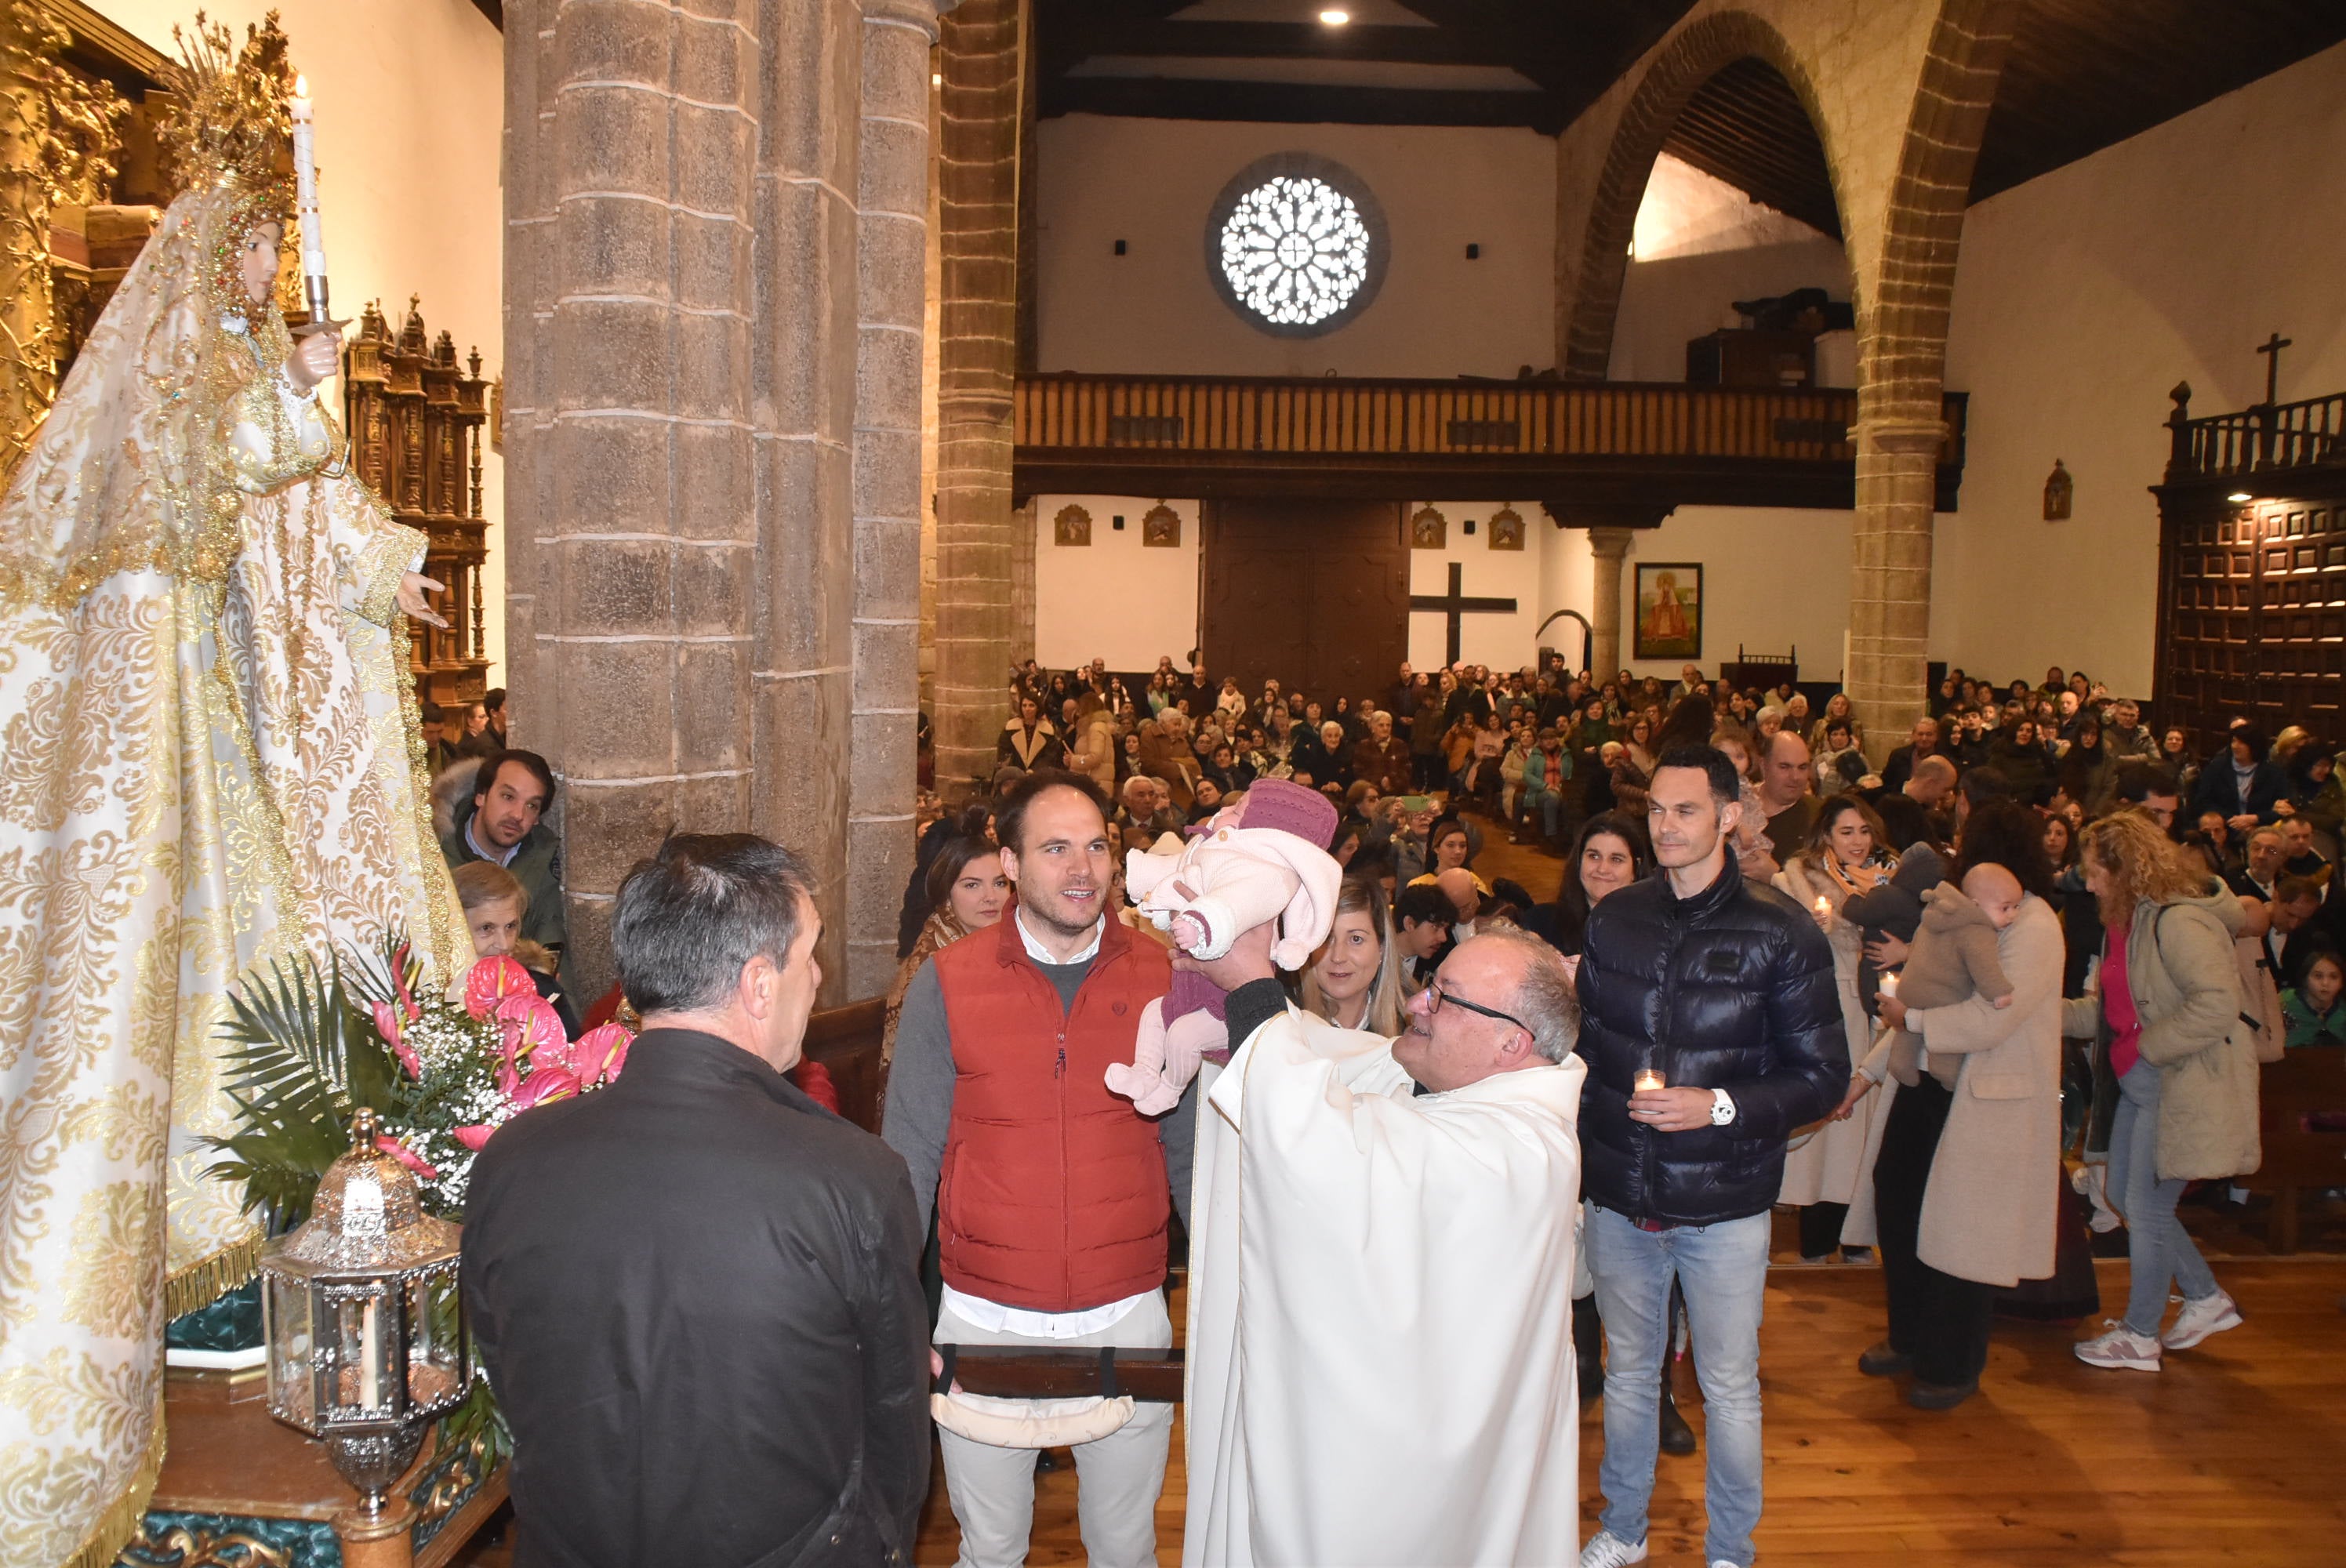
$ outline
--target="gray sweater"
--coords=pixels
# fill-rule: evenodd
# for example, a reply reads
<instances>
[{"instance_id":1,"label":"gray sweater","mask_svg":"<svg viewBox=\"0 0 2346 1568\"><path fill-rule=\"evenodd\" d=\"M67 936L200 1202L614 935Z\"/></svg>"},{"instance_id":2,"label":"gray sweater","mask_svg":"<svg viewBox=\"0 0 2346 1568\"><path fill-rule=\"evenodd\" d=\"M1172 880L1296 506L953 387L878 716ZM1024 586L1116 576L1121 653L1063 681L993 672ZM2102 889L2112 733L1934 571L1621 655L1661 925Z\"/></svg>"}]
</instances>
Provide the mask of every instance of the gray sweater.
<instances>
[{"instance_id":1,"label":"gray sweater","mask_svg":"<svg viewBox=\"0 0 2346 1568\"><path fill-rule=\"evenodd\" d=\"M883 1115L882 1137L907 1165L923 1235L930 1229L944 1151L951 1124L956 1074L941 987L933 959L917 972L903 998ZM1178 1106L1158 1123L1172 1205L1186 1231L1189 1218L1198 1085L1193 1078ZM1089 959L1070 965L1035 964L1057 988L1064 1008L1069 1008L1092 962ZM1037 1041L1036 1050L1050 1050L1047 1035Z\"/></svg>"}]
</instances>

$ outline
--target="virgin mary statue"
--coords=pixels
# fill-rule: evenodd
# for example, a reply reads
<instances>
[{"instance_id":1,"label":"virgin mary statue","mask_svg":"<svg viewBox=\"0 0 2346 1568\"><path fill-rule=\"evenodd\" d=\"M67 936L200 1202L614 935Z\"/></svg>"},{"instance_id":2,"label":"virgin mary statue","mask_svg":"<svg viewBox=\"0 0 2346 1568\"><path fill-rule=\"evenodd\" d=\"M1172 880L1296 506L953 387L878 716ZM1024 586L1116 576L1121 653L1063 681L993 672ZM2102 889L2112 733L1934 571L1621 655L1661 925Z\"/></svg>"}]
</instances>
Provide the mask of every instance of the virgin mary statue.
<instances>
[{"instance_id":1,"label":"virgin mary statue","mask_svg":"<svg viewBox=\"0 0 2346 1568\"><path fill-rule=\"evenodd\" d=\"M285 42L272 22L235 56L225 27L199 28L177 89L181 194L97 322L0 507L0 1563L107 1562L138 1520L160 1463L162 1324L249 1277L260 1237L201 1140L230 1131L218 1029L230 987L257 962L364 943L400 926L443 980L457 972L463 920L431 832L403 616L424 616L422 535L400 526L345 466L346 445L318 393L340 348L331 331L296 340L270 300L289 209Z\"/></svg>"}]
</instances>

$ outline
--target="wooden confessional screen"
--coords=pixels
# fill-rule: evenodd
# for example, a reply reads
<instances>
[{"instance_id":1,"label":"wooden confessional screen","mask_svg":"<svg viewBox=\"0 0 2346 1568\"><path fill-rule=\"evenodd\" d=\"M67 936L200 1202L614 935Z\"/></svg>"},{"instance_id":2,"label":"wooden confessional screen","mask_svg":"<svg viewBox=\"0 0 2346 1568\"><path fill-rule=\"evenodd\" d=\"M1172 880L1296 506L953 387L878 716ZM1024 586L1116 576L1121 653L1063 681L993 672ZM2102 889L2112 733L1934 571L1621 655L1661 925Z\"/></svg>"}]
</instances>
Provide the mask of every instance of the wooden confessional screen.
<instances>
[{"instance_id":1,"label":"wooden confessional screen","mask_svg":"<svg viewBox=\"0 0 2346 1568\"><path fill-rule=\"evenodd\" d=\"M1388 690L1406 653L1409 616L1409 565L1401 505L1382 501L1212 500L1202 504L1201 627L1203 654L1213 677L1236 676L1250 698L1259 695L1265 678L1278 678L1290 691L1299 687L1331 709L1339 694L1354 699Z\"/></svg>"},{"instance_id":2,"label":"wooden confessional screen","mask_svg":"<svg viewBox=\"0 0 2346 1568\"><path fill-rule=\"evenodd\" d=\"M2303 724L2331 741L2346 740L2341 723L2341 679L2346 677L2346 504L2336 500L2269 499L2235 506L2222 504L2168 519L2162 555L2162 624L2156 665L2161 723L2190 726L2198 743L2218 736L2232 717L2249 715L2270 734L2287 724Z\"/></svg>"}]
</instances>

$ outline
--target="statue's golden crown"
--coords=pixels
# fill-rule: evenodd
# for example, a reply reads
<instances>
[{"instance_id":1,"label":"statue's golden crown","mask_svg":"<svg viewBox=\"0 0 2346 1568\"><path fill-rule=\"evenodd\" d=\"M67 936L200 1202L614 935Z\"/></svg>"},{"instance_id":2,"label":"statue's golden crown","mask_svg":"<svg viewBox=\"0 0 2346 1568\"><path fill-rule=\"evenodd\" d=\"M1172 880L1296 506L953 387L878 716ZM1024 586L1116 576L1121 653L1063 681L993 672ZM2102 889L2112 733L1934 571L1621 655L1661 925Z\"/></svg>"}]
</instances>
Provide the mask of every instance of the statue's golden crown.
<instances>
[{"instance_id":1,"label":"statue's golden crown","mask_svg":"<svg viewBox=\"0 0 2346 1568\"><path fill-rule=\"evenodd\" d=\"M249 27L240 51L228 25L210 21L199 10L191 36L174 25L173 36L183 57L164 70L165 85L175 100L158 135L171 159L175 184L182 190L232 185L291 210L291 98L293 83L287 40L273 9L262 24Z\"/></svg>"}]
</instances>

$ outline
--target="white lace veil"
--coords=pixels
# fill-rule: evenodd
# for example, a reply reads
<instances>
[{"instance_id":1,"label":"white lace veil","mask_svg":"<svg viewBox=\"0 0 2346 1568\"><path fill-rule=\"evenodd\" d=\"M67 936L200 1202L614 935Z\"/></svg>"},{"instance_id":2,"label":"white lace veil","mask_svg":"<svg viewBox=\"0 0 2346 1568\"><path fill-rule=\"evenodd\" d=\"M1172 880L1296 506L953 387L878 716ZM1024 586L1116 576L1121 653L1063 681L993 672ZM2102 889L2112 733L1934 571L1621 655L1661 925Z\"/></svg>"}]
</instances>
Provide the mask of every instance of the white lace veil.
<instances>
[{"instance_id":1,"label":"white lace veil","mask_svg":"<svg viewBox=\"0 0 2346 1568\"><path fill-rule=\"evenodd\" d=\"M234 549L236 506L221 439L221 415L250 372L250 356L231 353L220 322L233 305L219 296L223 263L251 224L271 218L233 186L189 192L175 200L99 318L0 505L0 612L14 613L36 603L66 608L115 572L149 568L219 581Z\"/></svg>"}]
</instances>

